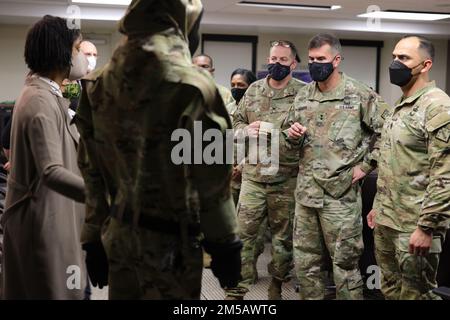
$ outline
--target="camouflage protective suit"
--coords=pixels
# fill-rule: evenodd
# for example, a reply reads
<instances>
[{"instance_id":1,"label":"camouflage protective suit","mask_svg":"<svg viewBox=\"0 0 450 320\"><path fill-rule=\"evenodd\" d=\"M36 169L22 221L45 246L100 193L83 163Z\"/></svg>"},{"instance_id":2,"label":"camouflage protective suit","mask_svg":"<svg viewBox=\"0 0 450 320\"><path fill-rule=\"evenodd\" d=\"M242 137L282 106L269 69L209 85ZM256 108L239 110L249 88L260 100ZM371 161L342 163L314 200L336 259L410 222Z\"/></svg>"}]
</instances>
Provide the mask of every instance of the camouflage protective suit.
<instances>
[{"instance_id":1,"label":"camouflage protective suit","mask_svg":"<svg viewBox=\"0 0 450 320\"><path fill-rule=\"evenodd\" d=\"M284 137L280 132L279 159L279 171L265 175L263 169L269 166L260 162L256 164L245 163L243 170L243 180L238 205L238 221L240 233L240 237L244 243L242 251L242 280L237 289L228 290L227 295L234 296L244 296L255 276L254 261L257 248L256 243L261 224L267 216L272 239L272 260L269 265L269 272L273 278L282 281L287 281L292 267L292 221L295 203L294 198L295 179L298 169L298 150L287 149ZM286 129L288 125L285 120L289 110L293 105L296 94L305 83L295 79L290 80L286 87L280 90L273 90L268 83L269 77L255 82L250 85L240 103L236 114L233 118L233 126L235 130L243 129L250 124L256 121L263 121L272 123L275 129L282 130Z\"/></svg>"},{"instance_id":2,"label":"camouflage protective suit","mask_svg":"<svg viewBox=\"0 0 450 320\"><path fill-rule=\"evenodd\" d=\"M324 299L325 286L322 271L327 248L331 258L337 299L362 299L362 287L363 283L358 266L358 262L363 249L360 184L352 184L353 168L358 164L366 174L375 169L378 152L377 142L372 152L368 152L370 140L379 136L383 122L380 115L388 107L375 92L365 85L341 73L341 81L335 89L325 93L320 91L317 82L312 82L298 93L291 115L292 119L307 128L306 135L301 139L293 140L293 145L301 148L298 179L295 194L296 203L294 225L293 245L295 266L300 286L300 299Z\"/></svg>"},{"instance_id":3,"label":"camouflage protective suit","mask_svg":"<svg viewBox=\"0 0 450 320\"><path fill-rule=\"evenodd\" d=\"M436 274L445 231L449 224L450 218L450 98L432 82L408 98L403 98L398 101L395 108L385 121L380 146L379 171L377 185L377 193L373 207L377 213L376 218L375 239L376 257L382 273L381 290L387 299L432 299L439 298L430 291L436 287ZM410 236L418 227L433 233L433 237L430 253L424 257L408 254Z\"/></svg>"},{"instance_id":4,"label":"camouflage protective suit","mask_svg":"<svg viewBox=\"0 0 450 320\"><path fill-rule=\"evenodd\" d=\"M84 91L75 119L81 135L79 162L87 187L87 214L82 236L83 243L99 241L101 235L109 263L109 299L200 299L202 264L202 251L199 240L201 230L207 240L222 243L236 237L237 227L235 210L230 192L231 165L190 165L176 164L171 154L178 143L171 138L176 129L185 128L192 134L193 121L201 121L204 130L215 128L224 131L232 125L212 78L192 65L186 37L192 23L200 13L201 1L174 0L146 1L137 0L132 2L119 30L129 37L114 53L110 63L101 71L92 74L84 83Z\"/></svg>"}]
</instances>

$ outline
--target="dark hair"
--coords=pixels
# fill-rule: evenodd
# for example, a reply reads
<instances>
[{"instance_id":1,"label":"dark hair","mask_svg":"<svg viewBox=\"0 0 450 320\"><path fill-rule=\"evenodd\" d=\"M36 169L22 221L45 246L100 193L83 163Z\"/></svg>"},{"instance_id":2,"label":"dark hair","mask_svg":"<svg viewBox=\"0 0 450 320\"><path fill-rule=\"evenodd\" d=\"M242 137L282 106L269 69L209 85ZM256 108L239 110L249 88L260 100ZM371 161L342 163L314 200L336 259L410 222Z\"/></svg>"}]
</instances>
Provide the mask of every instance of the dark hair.
<instances>
[{"instance_id":1,"label":"dark hair","mask_svg":"<svg viewBox=\"0 0 450 320\"><path fill-rule=\"evenodd\" d=\"M252 71L245 69L241 68L237 68L239 69L234 70L231 75L231 79L236 75L242 75L244 78L247 84L249 85L256 81L257 79L255 75Z\"/></svg>"},{"instance_id":2,"label":"dark hair","mask_svg":"<svg viewBox=\"0 0 450 320\"><path fill-rule=\"evenodd\" d=\"M325 33L320 33L312 38L309 43L308 48L309 49L316 49L321 47L327 44L338 53L341 53L342 51L341 43L337 37L331 34Z\"/></svg>"},{"instance_id":3,"label":"dark hair","mask_svg":"<svg viewBox=\"0 0 450 320\"><path fill-rule=\"evenodd\" d=\"M427 57L434 61L435 55L435 48L433 44L428 38L418 35L407 35L402 38L402 39L413 38L413 37L418 38L420 42L419 49L423 50L427 55Z\"/></svg>"},{"instance_id":4,"label":"dark hair","mask_svg":"<svg viewBox=\"0 0 450 320\"><path fill-rule=\"evenodd\" d=\"M211 69L213 66L213 61L212 57L206 54L202 54L204 53L200 54L199 54L195 56L194 57L193 59L200 57L205 57L209 59L210 61L211 66L210 64Z\"/></svg>"},{"instance_id":5,"label":"dark hair","mask_svg":"<svg viewBox=\"0 0 450 320\"><path fill-rule=\"evenodd\" d=\"M60 71L65 70L71 66L73 43L80 37L81 33L79 29L68 29L67 20L62 18L46 15L33 26L29 31L26 39L24 56L25 61L32 73L46 74L53 71Z\"/></svg>"}]
</instances>

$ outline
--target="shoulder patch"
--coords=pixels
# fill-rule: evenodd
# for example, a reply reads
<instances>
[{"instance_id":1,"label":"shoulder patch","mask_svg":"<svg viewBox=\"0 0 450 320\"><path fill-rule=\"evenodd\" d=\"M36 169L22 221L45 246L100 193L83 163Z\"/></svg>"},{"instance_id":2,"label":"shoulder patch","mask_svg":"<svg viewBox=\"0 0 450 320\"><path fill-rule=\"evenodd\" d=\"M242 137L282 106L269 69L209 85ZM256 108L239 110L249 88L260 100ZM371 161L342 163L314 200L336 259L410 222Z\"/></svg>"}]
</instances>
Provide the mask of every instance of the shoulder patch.
<instances>
[{"instance_id":1,"label":"shoulder patch","mask_svg":"<svg viewBox=\"0 0 450 320\"><path fill-rule=\"evenodd\" d=\"M432 132L450 123L450 110L439 113L426 123L426 129L428 132Z\"/></svg>"},{"instance_id":2,"label":"shoulder patch","mask_svg":"<svg viewBox=\"0 0 450 320\"><path fill-rule=\"evenodd\" d=\"M436 135L436 139L437 139L446 143L448 143L450 139L450 129L446 127L443 127L438 131Z\"/></svg>"}]
</instances>

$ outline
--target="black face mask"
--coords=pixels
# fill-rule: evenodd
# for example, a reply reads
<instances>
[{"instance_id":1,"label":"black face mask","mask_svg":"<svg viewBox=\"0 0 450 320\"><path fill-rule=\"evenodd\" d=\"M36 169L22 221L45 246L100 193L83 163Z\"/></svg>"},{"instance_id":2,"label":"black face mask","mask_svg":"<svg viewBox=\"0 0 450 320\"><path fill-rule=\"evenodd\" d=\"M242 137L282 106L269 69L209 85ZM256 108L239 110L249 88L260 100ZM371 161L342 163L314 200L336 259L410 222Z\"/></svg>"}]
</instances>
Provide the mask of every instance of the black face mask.
<instances>
[{"instance_id":1,"label":"black face mask","mask_svg":"<svg viewBox=\"0 0 450 320\"><path fill-rule=\"evenodd\" d=\"M281 64L277 62L278 63L272 64L268 64L268 68L271 78L277 81L280 81L286 78L291 72L290 66L286 66Z\"/></svg>"},{"instance_id":2,"label":"black face mask","mask_svg":"<svg viewBox=\"0 0 450 320\"><path fill-rule=\"evenodd\" d=\"M194 55L199 45L200 41L200 33L199 35L200 24L204 10L202 8L202 10L197 20L193 26L188 36L189 46L189 48L191 55Z\"/></svg>"},{"instance_id":3,"label":"black face mask","mask_svg":"<svg viewBox=\"0 0 450 320\"><path fill-rule=\"evenodd\" d=\"M322 82L328 79L333 72L334 71L334 67L332 62L326 63L322 63L314 62L308 64L311 77L314 81L318 82Z\"/></svg>"},{"instance_id":4,"label":"black face mask","mask_svg":"<svg viewBox=\"0 0 450 320\"><path fill-rule=\"evenodd\" d=\"M248 88L232 88L231 91L232 95L235 100L238 105L240 101L244 95L247 89Z\"/></svg>"},{"instance_id":5,"label":"black face mask","mask_svg":"<svg viewBox=\"0 0 450 320\"><path fill-rule=\"evenodd\" d=\"M389 68L390 80L392 84L402 87L406 86L412 79L415 75L412 74L412 70L424 63L422 62L413 68L410 68L398 60L394 60L391 64Z\"/></svg>"}]
</instances>

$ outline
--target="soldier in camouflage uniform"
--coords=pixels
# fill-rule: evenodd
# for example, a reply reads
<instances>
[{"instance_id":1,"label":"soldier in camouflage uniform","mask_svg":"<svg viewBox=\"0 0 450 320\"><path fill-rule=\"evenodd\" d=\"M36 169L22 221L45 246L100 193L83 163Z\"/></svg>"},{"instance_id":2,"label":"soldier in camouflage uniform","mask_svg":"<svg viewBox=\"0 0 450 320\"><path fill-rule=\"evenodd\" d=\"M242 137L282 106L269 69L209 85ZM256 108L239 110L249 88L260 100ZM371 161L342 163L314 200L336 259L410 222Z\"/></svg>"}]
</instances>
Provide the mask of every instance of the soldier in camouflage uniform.
<instances>
[{"instance_id":1,"label":"soldier in camouflage uniform","mask_svg":"<svg viewBox=\"0 0 450 320\"><path fill-rule=\"evenodd\" d=\"M232 120L233 120L237 112L240 101L250 85L257 80L255 74L249 70L239 68L233 71L231 75L231 91L234 101L226 106L228 112ZM261 225L257 236L254 263L254 276L253 283L256 283L258 276L256 265L259 256L264 252L265 246L265 240L267 228L267 217L265 217ZM239 163L235 163L232 178L231 185L234 202L237 206L238 203L242 180L242 172L245 159ZM235 143L235 154L237 154L237 147Z\"/></svg>"},{"instance_id":2,"label":"soldier in camouflage uniform","mask_svg":"<svg viewBox=\"0 0 450 320\"><path fill-rule=\"evenodd\" d=\"M300 299L324 299L325 286L323 270L327 248L331 257L337 299L363 299L362 290L363 283L358 266L359 259L363 249L360 180L375 168L378 151L376 142L373 151L369 153L369 142L380 135L382 123L379 111L388 107L372 89L340 72L338 67L341 61L341 48L339 40L332 35L320 34L311 39L309 46L310 73L314 81L301 90L296 98L292 117L297 121L285 133L289 136L293 146L301 149L297 185L295 193L296 205L295 210L293 244L295 266L300 286Z\"/></svg>"},{"instance_id":3,"label":"soldier in camouflage uniform","mask_svg":"<svg viewBox=\"0 0 450 320\"><path fill-rule=\"evenodd\" d=\"M381 289L386 299L435 299L439 297L431 292L436 286L436 276L442 244L450 219L450 97L429 80L429 72L433 64L434 48L431 42L423 37L408 36L398 42L393 52L394 60L390 67L391 82L401 87L403 95L385 121L380 146L379 171L377 185L377 193L372 210L368 217L368 225L375 228L375 250L377 261L381 269Z\"/></svg>"},{"instance_id":4,"label":"soldier in camouflage uniform","mask_svg":"<svg viewBox=\"0 0 450 320\"><path fill-rule=\"evenodd\" d=\"M196 56L193 58L193 63L197 66L206 70L213 76L214 74L215 69L213 65L213 59L209 56L205 54L201 54ZM218 83L216 83L217 88L224 102L225 106L226 106L234 102L234 100L230 90L227 88Z\"/></svg>"},{"instance_id":5,"label":"soldier in camouflage uniform","mask_svg":"<svg viewBox=\"0 0 450 320\"><path fill-rule=\"evenodd\" d=\"M114 53L112 59L103 71L95 72L85 81L82 99L76 115L76 123L81 135L79 162L87 187L87 214L82 236L83 246L87 252L89 274L95 278L105 274L103 245L109 264L109 298L114 299L199 299L202 273L201 244L212 257L212 270L224 288L236 285L240 276L240 251L242 244L237 235L236 214L230 192L231 165L175 164L171 154L176 143L170 138L176 128L186 128L192 134L193 121L201 121L204 131L211 128L223 131L231 126L231 122L211 76L193 66L187 41L189 33L191 50L195 50L198 37L199 18L202 6L200 0L133 0L120 25L120 31L128 37ZM204 236L202 242L200 230Z\"/></svg>"},{"instance_id":6,"label":"soldier in camouflage uniform","mask_svg":"<svg viewBox=\"0 0 450 320\"><path fill-rule=\"evenodd\" d=\"M254 264L257 236L261 224L267 216L272 239L272 260L268 268L272 278L268 293L269 299L281 299L281 287L283 282L288 280L289 272L292 268L292 221L294 210L294 197L295 179L298 169L298 150L289 150L283 147L287 144L284 138L280 133L279 160L279 167L277 172L264 172L267 166L260 161L256 164L245 163L243 170L243 179L238 206L238 220L240 231L240 236L244 243L242 254L242 274L243 280L238 287L227 291L228 298L242 299L254 278ZM296 49L292 43L284 41L274 41L271 46L269 61L269 76L252 84L247 90L234 117L233 126L239 133L241 129L248 138L258 136L262 121L272 123L274 129L283 130L288 128L285 119L298 91L305 83L292 78L292 72L295 68L299 60ZM249 158L253 157L249 148Z\"/></svg>"},{"instance_id":7,"label":"soldier in camouflage uniform","mask_svg":"<svg viewBox=\"0 0 450 320\"><path fill-rule=\"evenodd\" d=\"M240 68L233 71L231 75L231 93L234 100L226 106L228 112L230 116L232 121L237 113L239 103L250 85L257 80L255 75L252 71ZM236 205L237 205L241 186L241 182L242 172L244 161L240 163L235 163L233 174L232 182L231 184L233 196ZM235 144L235 154L237 154L237 149Z\"/></svg>"}]
</instances>

